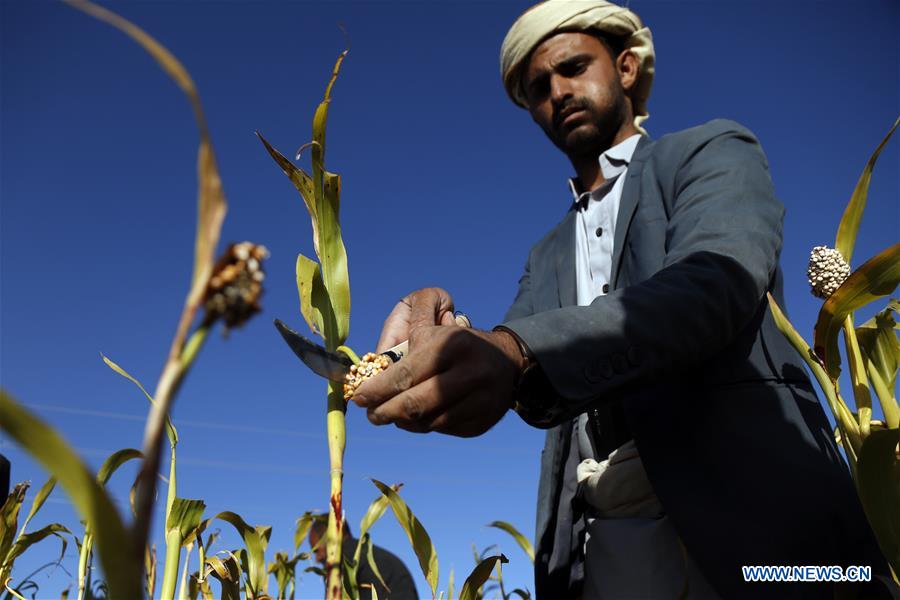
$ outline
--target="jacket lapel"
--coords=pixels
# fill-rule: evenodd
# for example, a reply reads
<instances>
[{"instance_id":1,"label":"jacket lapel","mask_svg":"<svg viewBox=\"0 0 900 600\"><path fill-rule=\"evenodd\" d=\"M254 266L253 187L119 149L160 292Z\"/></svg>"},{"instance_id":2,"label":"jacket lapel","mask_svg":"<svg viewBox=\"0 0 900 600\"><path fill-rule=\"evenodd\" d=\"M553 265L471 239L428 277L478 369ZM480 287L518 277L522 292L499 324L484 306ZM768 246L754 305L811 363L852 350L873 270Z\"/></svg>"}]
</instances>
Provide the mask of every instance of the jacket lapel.
<instances>
[{"instance_id":1,"label":"jacket lapel","mask_svg":"<svg viewBox=\"0 0 900 600\"><path fill-rule=\"evenodd\" d=\"M625 240L640 197L640 180L645 161L654 143L647 136L641 136L628 167L622 193L614 238L611 274L611 287L616 290L618 280ZM556 263L556 281L560 306L565 307L577 304L575 252L575 223L576 213L573 206L557 227L553 247Z\"/></svg>"},{"instance_id":2,"label":"jacket lapel","mask_svg":"<svg viewBox=\"0 0 900 600\"><path fill-rule=\"evenodd\" d=\"M653 144L646 136L642 136L639 141L628 167L620 201L613 246L613 252L611 268L611 289L617 289L623 253L628 231L639 201L641 176L645 161ZM573 266L574 264L574 242L573 244Z\"/></svg>"}]
</instances>

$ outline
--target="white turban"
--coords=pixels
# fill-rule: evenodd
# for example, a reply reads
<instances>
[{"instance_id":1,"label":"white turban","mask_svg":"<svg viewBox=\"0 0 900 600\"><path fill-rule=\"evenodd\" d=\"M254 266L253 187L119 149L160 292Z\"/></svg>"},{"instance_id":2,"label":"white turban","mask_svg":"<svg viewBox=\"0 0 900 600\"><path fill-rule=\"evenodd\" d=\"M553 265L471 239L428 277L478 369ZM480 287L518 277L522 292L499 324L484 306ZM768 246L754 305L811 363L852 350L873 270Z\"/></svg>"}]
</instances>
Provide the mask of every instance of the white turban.
<instances>
[{"instance_id":1,"label":"white turban","mask_svg":"<svg viewBox=\"0 0 900 600\"><path fill-rule=\"evenodd\" d=\"M634 116L634 125L643 133L647 134L641 125L649 116L646 105L650 93L654 71L654 51L650 29L644 26L638 16L626 8L603 0L548 0L532 7L517 19L508 32L503 42L500 55L501 73L506 91L514 102L520 106L528 108L521 82L527 59L535 48L547 38L561 32L587 32L594 30L621 39L625 49L630 49L637 57L639 66L638 77L631 94Z\"/></svg>"}]
</instances>

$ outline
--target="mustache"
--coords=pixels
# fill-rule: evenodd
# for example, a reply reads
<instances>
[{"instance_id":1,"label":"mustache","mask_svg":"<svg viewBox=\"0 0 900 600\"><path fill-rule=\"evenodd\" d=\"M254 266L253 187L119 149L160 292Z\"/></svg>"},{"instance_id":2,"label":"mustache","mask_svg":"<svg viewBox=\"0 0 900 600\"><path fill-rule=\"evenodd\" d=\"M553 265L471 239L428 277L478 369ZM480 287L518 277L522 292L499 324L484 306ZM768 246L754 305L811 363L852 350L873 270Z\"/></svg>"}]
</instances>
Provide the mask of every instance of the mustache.
<instances>
[{"instance_id":1,"label":"mustache","mask_svg":"<svg viewBox=\"0 0 900 600\"><path fill-rule=\"evenodd\" d=\"M559 130L562 124L562 121L572 113L581 110L591 110L593 106L590 101L585 98L575 98L555 108L552 120L555 129Z\"/></svg>"}]
</instances>

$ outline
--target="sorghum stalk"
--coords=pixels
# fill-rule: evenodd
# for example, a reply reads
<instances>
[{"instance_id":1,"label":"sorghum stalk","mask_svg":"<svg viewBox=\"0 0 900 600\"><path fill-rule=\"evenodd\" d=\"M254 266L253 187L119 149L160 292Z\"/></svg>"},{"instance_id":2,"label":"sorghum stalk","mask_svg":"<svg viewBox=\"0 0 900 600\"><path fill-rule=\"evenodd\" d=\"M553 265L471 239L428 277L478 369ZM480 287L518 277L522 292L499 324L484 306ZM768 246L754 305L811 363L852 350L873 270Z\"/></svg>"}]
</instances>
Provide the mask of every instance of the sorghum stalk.
<instances>
[{"instance_id":1,"label":"sorghum stalk","mask_svg":"<svg viewBox=\"0 0 900 600\"><path fill-rule=\"evenodd\" d=\"M82 543L79 555L78 575L78 591L77 600L83 600L86 586L87 576L93 543L93 535L90 531L88 523L85 527L85 534Z\"/></svg>"},{"instance_id":2,"label":"sorghum stalk","mask_svg":"<svg viewBox=\"0 0 900 600\"><path fill-rule=\"evenodd\" d=\"M329 382L328 389L327 432L330 462L330 476L331 488L329 508L329 515L326 538L327 596L329 600L342 600L342 553L343 521L342 498L343 457L346 445L346 425L345 416L346 404L344 400L341 384Z\"/></svg>"},{"instance_id":3,"label":"sorghum stalk","mask_svg":"<svg viewBox=\"0 0 900 600\"><path fill-rule=\"evenodd\" d=\"M179 528L172 528L166 535L166 560L161 591L161 598L165 600L175 598L175 592L178 575L178 567L180 560L181 546L183 540Z\"/></svg>"},{"instance_id":4,"label":"sorghum stalk","mask_svg":"<svg viewBox=\"0 0 900 600\"><path fill-rule=\"evenodd\" d=\"M848 315L844 321L843 326L848 361L850 369L850 373L858 414L860 433L863 440L868 437L871 429L872 405L868 379L859 344L854 327L852 315Z\"/></svg>"},{"instance_id":5,"label":"sorghum stalk","mask_svg":"<svg viewBox=\"0 0 900 600\"><path fill-rule=\"evenodd\" d=\"M142 554L148 533L156 481L155 475L160 463L159 449L166 418L170 411L175 396L215 323L221 319L226 329L240 326L261 310L259 305L264 277L262 262L269 254L264 246L246 242L229 245L223 254L216 262L202 295L198 301L189 301L189 307L195 307L184 313L192 319L196 309L202 305L206 312L199 326L187 340L180 333L185 317L179 325L170 354L154 394L155 403L148 419L145 431L144 450L145 462L140 474L141 482L139 490L135 527L137 548ZM167 519L175 498L175 441L171 445L170 480L166 514ZM170 567L168 561L165 568L166 575ZM177 562L173 567L177 573Z\"/></svg>"},{"instance_id":6,"label":"sorghum stalk","mask_svg":"<svg viewBox=\"0 0 900 600\"><path fill-rule=\"evenodd\" d=\"M159 447L162 441L165 417L169 414L174 397L202 347L215 320L214 316L208 315L191 336L175 359L170 356L161 375L153 397L156 401L150 413L145 430L144 448L143 452L146 459L139 475L140 481L136 508L135 533L136 551L143 558L155 494L156 474L159 468L160 456ZM167 517L175 497L175 492L171 489L167 499ZM167 547L164 577L168 575L170 551ZM170 470L170 477L174 475L174 448ZM177 561L173 570L177 577Z\"/></svg>"},{"instance_id":7,"label":"sorghum stalk","mask_svg":"<svg viewBox=\"0 0 900 600\"><path fill-rule=\"evenodd\" d=\"M178 596L179 600L187 600L188 596L187 584L188 576L188 569L190 560L190 556L193 548L193 542L190 542L186 548L186 557L181 576Z\"/></svg>"}]
</instances>

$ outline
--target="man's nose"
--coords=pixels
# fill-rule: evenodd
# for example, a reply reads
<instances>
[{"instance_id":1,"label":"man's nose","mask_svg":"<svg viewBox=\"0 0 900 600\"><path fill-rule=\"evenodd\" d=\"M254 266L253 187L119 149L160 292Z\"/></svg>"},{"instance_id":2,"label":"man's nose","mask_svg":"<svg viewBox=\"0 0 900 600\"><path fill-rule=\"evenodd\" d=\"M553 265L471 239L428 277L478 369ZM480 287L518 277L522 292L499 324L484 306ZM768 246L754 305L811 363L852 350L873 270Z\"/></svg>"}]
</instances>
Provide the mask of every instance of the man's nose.
<instances>
[{"instance_id":1,"label":"man's nose","mask_svg":"<svg viewBox=\"0 0 900 600\"><path fill-rule=\"evenodd\" d=\"M550 95L553 105L558 108L567 102L573 95L569 79L555 74L550 79Z\"/></svg>"}]
</instances>

